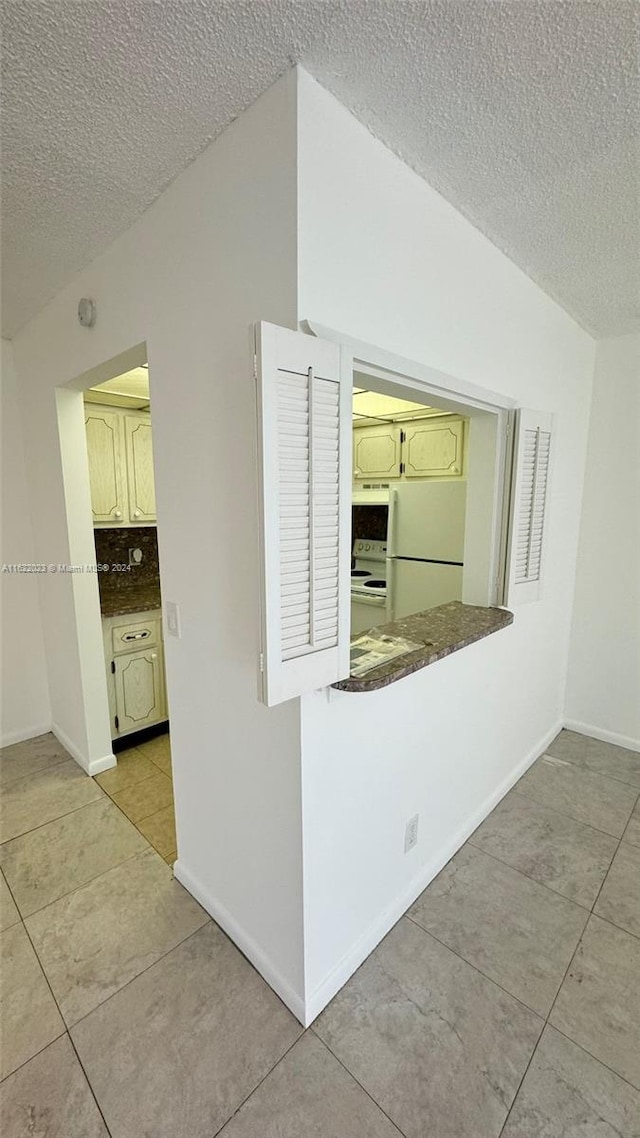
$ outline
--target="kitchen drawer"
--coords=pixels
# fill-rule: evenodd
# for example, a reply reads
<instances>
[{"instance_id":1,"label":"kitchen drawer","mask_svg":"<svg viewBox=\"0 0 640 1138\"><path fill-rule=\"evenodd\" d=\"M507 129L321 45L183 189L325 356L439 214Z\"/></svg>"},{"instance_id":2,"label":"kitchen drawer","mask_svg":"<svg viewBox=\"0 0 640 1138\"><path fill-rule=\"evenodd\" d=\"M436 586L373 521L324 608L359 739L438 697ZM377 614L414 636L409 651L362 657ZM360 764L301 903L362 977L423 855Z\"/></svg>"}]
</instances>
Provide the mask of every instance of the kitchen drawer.
<instances>
[{"instance_id":1,"label":"kitchen drawer","mask_svg":"<svg viewBox=\"0 0 640 1138\"><path fill-rule=\"evenodd\" d=\"M124 652L130 652L136 650L157 647L160 641L160 622L155 615L148 619L139 619L135 621L127 620L113 624L111 632L113 653L117 655Z\"/></svg>"}]
</instances>

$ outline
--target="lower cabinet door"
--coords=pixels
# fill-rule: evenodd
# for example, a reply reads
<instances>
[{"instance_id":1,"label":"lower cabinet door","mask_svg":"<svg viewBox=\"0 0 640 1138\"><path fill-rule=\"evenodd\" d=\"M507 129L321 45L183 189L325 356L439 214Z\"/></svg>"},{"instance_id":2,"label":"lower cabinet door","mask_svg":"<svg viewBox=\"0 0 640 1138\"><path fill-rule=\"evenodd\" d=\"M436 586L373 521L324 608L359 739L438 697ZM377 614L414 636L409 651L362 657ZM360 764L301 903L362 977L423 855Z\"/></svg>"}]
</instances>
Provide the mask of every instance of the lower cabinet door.
<instances>
[{"instance_id":1,"label":"lower cabinet door","mask_svg":"<svg viewBox=\"0 0 640 1138\"><path fill-rule=\"evenodd\" d=\"M115 685L117 728L119 734L144 728L165 718L163 673L161 659L158 652L151 650L125 654L115 658Z\"/></svg>"}]
</instances>

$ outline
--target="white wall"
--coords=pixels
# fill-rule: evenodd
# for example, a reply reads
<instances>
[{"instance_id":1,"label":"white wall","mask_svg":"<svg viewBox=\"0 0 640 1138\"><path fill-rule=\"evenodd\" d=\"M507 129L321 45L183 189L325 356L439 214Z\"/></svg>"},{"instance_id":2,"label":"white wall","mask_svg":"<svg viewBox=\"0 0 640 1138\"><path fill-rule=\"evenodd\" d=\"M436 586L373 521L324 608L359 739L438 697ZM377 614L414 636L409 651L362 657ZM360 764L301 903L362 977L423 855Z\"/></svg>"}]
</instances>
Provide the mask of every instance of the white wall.
<instances>
[{"instance_id":1,"label":"white wall","mask_svg":"<svg viewBox=\"0 0 640 1138\"><path fill-rule=\"evenodd\" d=\"M313 320L512 398L523 405L556 413L556 438L543 601L517 609L514 626L381 692L366 694L311 695L302 699L306 990L310 1014L318 1010L482 816L561 725L594 349L593 340L449 205L376 140L338 102L301 71L299 114L299 318ZM403 852L405 822L420 813L419 845L407 856Z\"/></svg>"},{"instance_id":2,"label":"white wall","mask_svg":"<svg viewBox=\"0 0 640 1138\"><path fill-rule=\"evenodd\" d=\"M65 503L54 396L56 388L141 343L147 342L152 396L160 566L164 598L180 606L182 639L166 638L179 859L177 872L294 1006L302 991L302 936L299 706L294 702L269 711L257 702L258 620L255 401L249 328L259 318L291 326L295 320L296 270L295 87L288 75L251 107L180 176L134 226L83 272L16 338L15 347L25 419L38 559L68 561ZM68 578L45 581L43 609L54 721L90 761L92 744L83 727L92 682L85 631L77 622L88 595L80 603ZM96 299L98 315L94 330L81 329L75 312L82 294Z\"/></svg>"},{"instance_id":3,"label":"white wall","mask_svg":"<svg viewBox=\"0 0 640 1138\"><path fill-rule=\"evenodd\" d=\"M0 612L2 627L1 714L1 745L5 746L50 730L51 718L39 598L39 575L2 572L0 585L1 591ZM32 522L26 475L22 425L11 342L2 339L0 368L2 420L1 449L2 508L1 561L3 565L35 563Z\"/></svg>"},{"instance_id":4,"label":"white wall","mask_svg":"<svg viewBox=\"0 0 640 1138\"><path fill-rule=\"evenodd\" d=\"M635 334L599 342L597 350L581 523L570 660L566 696L566 717L576 729L640 750L640 335Z\"/></svg>"}]
</instances>

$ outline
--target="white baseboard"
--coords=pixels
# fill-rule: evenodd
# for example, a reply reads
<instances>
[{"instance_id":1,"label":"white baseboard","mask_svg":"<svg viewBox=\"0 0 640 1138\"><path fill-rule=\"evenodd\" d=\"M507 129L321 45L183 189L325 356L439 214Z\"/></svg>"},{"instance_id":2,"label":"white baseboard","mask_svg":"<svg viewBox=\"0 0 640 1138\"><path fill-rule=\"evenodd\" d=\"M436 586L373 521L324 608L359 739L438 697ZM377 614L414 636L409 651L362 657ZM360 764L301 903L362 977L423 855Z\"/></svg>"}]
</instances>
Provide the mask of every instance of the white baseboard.
<instances>
[{"instance_id":1,"label":"white baseboard","mask_svg":"<svg viewBox=\"0 0 640 1138\"><path fill-rule=\"evenodd\" d=\"M288 983L261 948L245 931L223 905L218 902L192 874L180 859L173 864L174 876L215 920L268 983L303 1026L307 1026L304 1016L305 1012L303 999Z\"/></svg>"},{"instance_id":2,"label":"white baseboard","mask_svg":"<svg viewBox=\"0 0 640 1138\"><path fill-rule=\"evenodd\" d=\"M567 719L563 722L565 728L583 735L592 737L601 741L610 743L635 751L640 752L640 739L638 739L582 722L575 720Z\"/></svg>"},{"instance_id":3,"label":"white baseboard","mask_svg":"<svg viewBox=\"0 0 640 1138\"><path fill-rule=\"evenodd\" d=\"M357 941L328 975L313 991L306 1002L306 1016L304 1026L309 1026L407 910L504 796L538 757L543 753L562 727L560 720L494 790L451 838L435 857L422 867L402 895L385 910Z\"/></svg>"},{"instance_id":4,"label":"white baseboard","mask_svg":"<svg viewBox=\"0 0 640 1138\"><path fill-rule=\"evenodd\" d=\"M29 740L52 731L51 721L2 733L0 737L0 746L4 748L23 741Z\"/></svg>"},{"instance_id":5,"label":"white baseboard","mask_svg":"<svg viewBox=\"0 0 640 1138\"><path fill-rule=\"evenodd\" d=\"M81 752L61 728L57 725L53 724L50 729L58 740L85 772L92 777L116 766L117 762L115 755L110 752L104 756L97 759L89 760Z\"/></svg>"}]
</instances>

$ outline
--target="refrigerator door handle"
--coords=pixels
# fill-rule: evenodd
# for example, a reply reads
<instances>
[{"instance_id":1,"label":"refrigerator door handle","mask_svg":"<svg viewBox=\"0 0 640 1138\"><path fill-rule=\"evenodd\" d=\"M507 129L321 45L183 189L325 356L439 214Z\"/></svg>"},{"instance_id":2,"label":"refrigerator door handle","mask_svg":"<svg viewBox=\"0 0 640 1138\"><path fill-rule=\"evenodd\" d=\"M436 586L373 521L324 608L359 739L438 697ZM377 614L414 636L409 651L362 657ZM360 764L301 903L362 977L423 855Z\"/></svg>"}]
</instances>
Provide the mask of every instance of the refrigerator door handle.
<instances>
[{"instance_id":1,"label":"refrigerator door handle","mask_svg":"<svg viewBox=\"0 0 640 1138\"><path fill-rule=\"evenodd\" d=\"M396 522L398 510L398 493L396 488L390 488L389 495L389 510L387 540L387 557L391 558L396 556L395 540L396 538Z\"/></svg>"},{"instance_id":2,"label":"refrigerator door handle","mask_svg":"<svg viewBox=\"0 0 640 1138\"><path fill-rule=\"evenodd\" d=\"M394 611L396 560L387 556L386 563L386 617L387 621L391 621L395 620Z\"/></svg>"}]
</instances>

